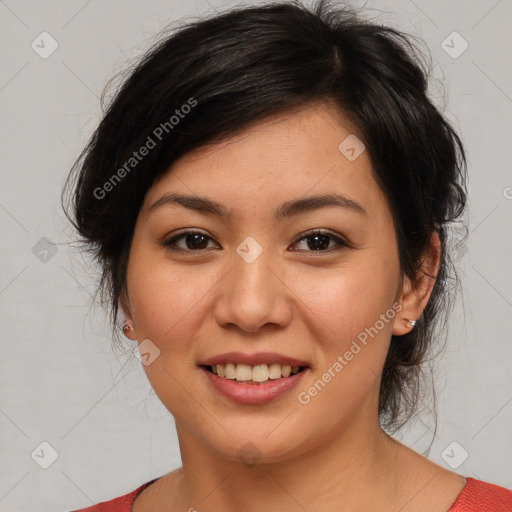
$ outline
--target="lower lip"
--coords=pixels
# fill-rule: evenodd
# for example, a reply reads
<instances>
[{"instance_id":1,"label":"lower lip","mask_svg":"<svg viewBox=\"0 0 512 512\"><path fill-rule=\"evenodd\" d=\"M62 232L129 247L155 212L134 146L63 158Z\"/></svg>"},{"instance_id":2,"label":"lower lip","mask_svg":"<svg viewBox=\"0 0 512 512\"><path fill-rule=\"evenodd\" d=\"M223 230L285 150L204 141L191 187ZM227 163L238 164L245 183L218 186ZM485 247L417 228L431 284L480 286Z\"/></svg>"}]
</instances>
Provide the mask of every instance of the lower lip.
<instances>
[{"instance_id":1,"label":"lower lip","mask_svg":"<svg viewBox=\"0 0 512 512\"><path fill-rule=\"evenodd\" d=\"M200 367L216 390L233 401L238 403L247 404L263 404L268 403L284 395L296 386L302 378L303 374L307 372L307 368L301 371L288 377L271 380L258 384L249 384L225 378L212 373L204 367Z\"/></svg>"}]
</instances>

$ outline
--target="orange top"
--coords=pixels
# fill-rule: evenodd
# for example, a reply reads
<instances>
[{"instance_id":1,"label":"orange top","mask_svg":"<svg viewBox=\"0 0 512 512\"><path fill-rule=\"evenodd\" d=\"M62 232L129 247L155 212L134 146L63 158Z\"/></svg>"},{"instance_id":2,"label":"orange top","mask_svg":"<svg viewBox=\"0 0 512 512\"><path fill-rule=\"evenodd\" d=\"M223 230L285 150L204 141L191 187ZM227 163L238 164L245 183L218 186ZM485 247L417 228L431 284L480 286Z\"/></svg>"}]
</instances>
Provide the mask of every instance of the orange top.
<instances>
[{"instance_id":1,"label":"orange top","mask_svg":"<svg viewBox=\"0 0 512 512\"><path fill-rule=\"evenodd\" d=\"M451 508L446 512L512 512L512 491L499 486L468 477L466 485ZM140 486L140 487L129 493L109 501L99 503L90 507L71 512L131 512L132 505L139 493L158 479L156 478Z\"/></svg>"}]
</instances>

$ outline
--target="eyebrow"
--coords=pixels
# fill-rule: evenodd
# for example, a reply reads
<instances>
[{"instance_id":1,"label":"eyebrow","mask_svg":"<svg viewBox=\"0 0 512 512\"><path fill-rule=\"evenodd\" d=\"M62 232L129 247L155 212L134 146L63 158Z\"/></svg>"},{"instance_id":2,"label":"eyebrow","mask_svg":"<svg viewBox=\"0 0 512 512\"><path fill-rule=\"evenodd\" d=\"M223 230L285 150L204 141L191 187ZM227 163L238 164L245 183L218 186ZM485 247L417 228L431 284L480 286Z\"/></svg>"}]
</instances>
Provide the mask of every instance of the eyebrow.
<instances>
[{"instance_id":1,"label":"eyebrow","mask_svg":"<svg viewBox=\"0 0 512 512\"><path fill-rule=\"evenodd\" d=\"M360 203L342 194L324 194L309 196L284 202L275 209L273 215L275 221L279 221L297 215L322 208L335 206L343 208L363 216L368 216L367 212ZM229 219L233 212L221 204L205 197L193 195L187 195L175 193L170 193L164 195L149 208L149 212L166 205L171 205L178 204L184 207L201 213L213 215L225 219Z\"/></svg>"}]
</instances>

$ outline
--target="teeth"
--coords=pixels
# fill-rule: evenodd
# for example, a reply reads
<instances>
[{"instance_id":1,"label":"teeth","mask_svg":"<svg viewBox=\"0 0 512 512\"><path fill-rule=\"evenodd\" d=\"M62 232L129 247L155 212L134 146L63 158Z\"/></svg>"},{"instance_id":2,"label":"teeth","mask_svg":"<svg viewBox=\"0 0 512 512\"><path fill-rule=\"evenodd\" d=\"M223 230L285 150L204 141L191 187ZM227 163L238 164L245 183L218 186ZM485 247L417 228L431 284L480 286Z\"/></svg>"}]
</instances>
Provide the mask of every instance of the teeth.
<instances>
[{"instance_id":1,"label":"teeth","mask_svg":"<svg viewBox=\"0 0 512 512\"><path fill-rule=\"evenodd\" d=\"M220 377L224 377L231 380L235 380L245 382L261 383L269 380L274 380L282 377L285 378L299 372L300 368L299 366L282 365L275 363L269 365L264 364L253 366L245 364L237 364L229 363L225 365L219 364L212 367L212 372Z\"/></svg>"},{"instance_id":2,"label":"teeth","mask_svg":"<svg viewBox=\"0 0 512 512\"><path fill-rule=\"evenodd\" d=\"M268 380L269 378L269 372L268 367L265 363L261 365L253 366L252 371L252 380L253 380L257 382L264 382Z\"/></svg>"},{"instance_id":3,"label":"teeth","mask_svg":"<svg viewBox=\"0 0 512 512\"><path fill-rule=\"evenodd\" d=\"M234 364L231 363L227 363L225 367L224 373L226 378L233 380L236 378L236 368ZM223 365L221 365L217 365L217 369L218 367Z\"/></svg>"},{"instance_id":4,"label":"teeth","mask_svg":"<svg viewBox=\"0 0 512 512\"><path fill-rule=\"evenodd\" d=\"M243 381L252 380L252 371L250 366L245 364L238 364L236 367L236 380L239 381Z\"/></svg>"},{"instance_id":5,"label":"teeth","mask_svg":"<svg viewBox=\"0 0 512 512\"><path fill-rule=\"evenodd\" d=\"M279 364L271 364L269 368L269 378L272 379L276 379L281 377L281 365Z\"/></svg>"}]
</instances>

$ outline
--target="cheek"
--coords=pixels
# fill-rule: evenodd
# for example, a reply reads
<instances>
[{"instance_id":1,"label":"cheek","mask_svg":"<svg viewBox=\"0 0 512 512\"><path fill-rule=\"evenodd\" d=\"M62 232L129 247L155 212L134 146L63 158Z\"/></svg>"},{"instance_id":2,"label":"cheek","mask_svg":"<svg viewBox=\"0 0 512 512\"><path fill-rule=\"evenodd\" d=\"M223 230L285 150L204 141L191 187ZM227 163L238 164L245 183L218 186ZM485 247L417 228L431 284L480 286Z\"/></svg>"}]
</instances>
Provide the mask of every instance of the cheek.
<instances>
[{"instance_id":1,"label":"cheek","mask_svg":"<svg viewBox=\"0 0 512 512\"><path fill-rule=\"evenodd\" d=\"M345 345L358 336L364 329L374 325L379 318L392 306L396 284L394 280L393 272L383 269L369 269L369 265L364 264L322 272L314 271L295 276L293 282L299 284L302 291L299 304L303 304L302 316L306 315L322 334L319 340L329 340L328 345L337 350L343 349ZM388 318L383 327L379 321L379 330L391 332L392 323Z\"/></svg>"},{"instance_id":2,"label":"cheek","mask_svg":"<svg viewBox=\"0 0 512 512\"><path fill-rule=\"evenodd\" d=\"M201 410L191 406L191 396L186 383L192 372L197 370L194 359L194 342L204 320L204 305L208 298L208 292L215 285L215 279L206 272L198 272L197 268L172 265L167 261L161 261L153 255L144 258L134 250L128 270L128 287L138 342L148 339L158 347L158 355L150 364L143 367L153 389L162 402L176 418L201 421ZM184 409L182 404L188 404Z\"/></svg>"},{"instance_id":3,"label":"cheek","mask_svg":"<svg viewBox=\"0 0 512 512\"><path fill-rule=\"evenodd\" d=\"M153 341L164 354L167 346L172 345L173 352L181 350L185 341L190 341L197 326L198 314L215 282L210 272L200 270L201 266L188 266L172 264L163 252L153 252L134 246L131 252L127 272L128 287L133 316L139 341L147 338Z\"/></svg>"},{"instance_id":4,"label":"cheek","mask_svg":"<svg viewBox=\"0 0 512 512\"><path fill-rule=\"evenodd\" d=\"M300 302L302 306L300 316L307 322L317 344L317 367L309 380L303 384L299 392L303 393L298 401L302 404L310 403L312 411L316 409L320 415L343 404L343 409L349 416L370 396L377 397L378 383L388 350L394 321L398 308L394 308L395 274L383 266L378 270L369 264L326 273L322 278L317 271L309 280L303 276L302 281L304 293Z\"/></svg>"}]
</instances>

